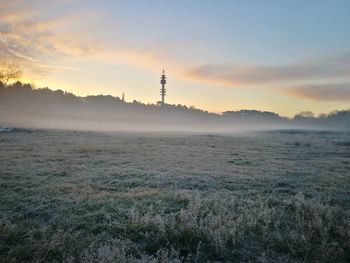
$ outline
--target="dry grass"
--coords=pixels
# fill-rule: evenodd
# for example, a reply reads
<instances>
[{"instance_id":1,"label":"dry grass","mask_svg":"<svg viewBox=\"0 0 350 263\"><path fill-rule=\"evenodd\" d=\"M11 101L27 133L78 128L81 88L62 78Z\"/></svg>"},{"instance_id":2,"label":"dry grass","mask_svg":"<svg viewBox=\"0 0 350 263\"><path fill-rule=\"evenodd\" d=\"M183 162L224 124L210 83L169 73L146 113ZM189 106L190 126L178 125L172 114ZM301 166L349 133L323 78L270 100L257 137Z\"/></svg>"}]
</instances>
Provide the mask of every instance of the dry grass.
<instances>
[{"instance_id":1,"label":"dry grass","mask_svg":"<svg viewBox=\"0 0 350 263\"><path fill-rule=\"evenodd\" d=\"M106 134L73 132L39 131L28 133L22 131L0 134L0 261L9 262L348 262L350 258L350 163L348 158L350 150L347 144L339 143L349 141L349 133L270 133L247 136L217 136L130 134Z\"/></svg>"}]
</instances>

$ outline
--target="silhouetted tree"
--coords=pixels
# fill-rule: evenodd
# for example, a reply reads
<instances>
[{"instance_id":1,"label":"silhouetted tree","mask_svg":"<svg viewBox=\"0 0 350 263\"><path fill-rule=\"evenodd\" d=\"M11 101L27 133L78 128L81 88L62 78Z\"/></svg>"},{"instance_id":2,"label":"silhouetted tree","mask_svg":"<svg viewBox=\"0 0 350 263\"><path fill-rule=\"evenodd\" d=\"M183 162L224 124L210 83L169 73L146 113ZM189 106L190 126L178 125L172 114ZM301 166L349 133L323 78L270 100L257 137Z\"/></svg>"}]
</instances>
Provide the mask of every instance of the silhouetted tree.
<instances>
[{"instance_id":1,"label":"silhouetted tree","mask_svg":"<svg viewBox=\"0 0 350 263\"><path fill-rule=\"evenodd\" d=\"M314 118L315 116L313 112L309 111L303 111L301 112L297 114L296 114L294 118L298 119L299 118Z\"/></svg>"},{"instance_id":2,"label":"silhouetted tree","mask_svg":"<svg viewBox=\"0 0 350 263\"><path fill-rule=\"evenodd\" d=\"M22 73L18 65L13 63L4 62L0 62L0 82L7 84L10 80L14 80L19 78Z\"/></svg>"}]
</instances>

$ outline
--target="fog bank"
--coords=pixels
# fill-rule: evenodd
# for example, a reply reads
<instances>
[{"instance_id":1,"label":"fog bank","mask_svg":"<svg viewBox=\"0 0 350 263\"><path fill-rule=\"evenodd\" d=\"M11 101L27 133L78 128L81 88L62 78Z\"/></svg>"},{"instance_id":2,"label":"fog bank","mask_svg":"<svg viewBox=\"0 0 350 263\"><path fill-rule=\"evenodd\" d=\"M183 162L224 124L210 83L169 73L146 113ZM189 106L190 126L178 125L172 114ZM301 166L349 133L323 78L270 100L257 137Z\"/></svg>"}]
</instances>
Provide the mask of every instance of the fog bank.
<instances>
[{"instance_id":1,"label":"fog bank","mask_svg":"<svg viewBox=\"0 0 350 263\"><path fill-rule=\"evenodd\" d=\"M79 97L61 90L53 91L47 88L43 89L33 89L31 85L17 82L7 86L0 84L0 126L38 128L101 131L168 131L219 132L238 132L249 130L289 129L294 128L325 129L350 129L350 110L340 111L317 117L308 112L297 115L292 119L280 116L275 113L250 110L232 111L216 114L182 105L168 105L144 104L136 101L129 103L122 101L119 97L105 96L95 96Z\"/></svg>"}]
</instances>

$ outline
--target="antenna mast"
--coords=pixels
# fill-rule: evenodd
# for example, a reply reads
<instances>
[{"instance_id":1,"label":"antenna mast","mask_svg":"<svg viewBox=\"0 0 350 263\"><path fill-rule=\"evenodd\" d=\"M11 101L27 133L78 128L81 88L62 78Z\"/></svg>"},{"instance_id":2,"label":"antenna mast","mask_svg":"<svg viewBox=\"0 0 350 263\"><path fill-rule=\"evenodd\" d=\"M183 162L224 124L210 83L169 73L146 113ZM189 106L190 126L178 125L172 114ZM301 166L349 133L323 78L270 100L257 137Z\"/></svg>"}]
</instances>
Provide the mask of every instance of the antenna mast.
<instances>
[{"instance_id":1,"label":"antenna mast","mask_svg":"<svg viewBox=\"0 0 350 263\"><path fill-rule=\"evenodd\" d=\"M163 69L160 82L162 86L160 91L161 99L162 99L161 102L163 106L165 103L165 99L166 91L165 87L166 81L166 76L164 70L165 69Z\"/></svg>"}]
</instances>

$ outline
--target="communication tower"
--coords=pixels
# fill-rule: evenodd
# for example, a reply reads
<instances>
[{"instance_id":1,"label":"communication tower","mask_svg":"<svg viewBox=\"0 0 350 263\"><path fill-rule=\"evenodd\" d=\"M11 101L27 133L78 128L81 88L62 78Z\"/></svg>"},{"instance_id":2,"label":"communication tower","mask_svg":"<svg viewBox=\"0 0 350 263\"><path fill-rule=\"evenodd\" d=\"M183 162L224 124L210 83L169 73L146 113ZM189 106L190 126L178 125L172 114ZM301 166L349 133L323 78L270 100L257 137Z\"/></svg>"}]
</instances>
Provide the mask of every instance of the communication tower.
<instances>
[{"instance_id":1,"label":"communication tower","mask_svg":"<svg viewBox=\"0 0 350 263\"><path fill-rule=\"evenodd\" d=\"M160 82L162 86L160 90L161 100L162 105L166 104L165 103L165 99L166 91L165 87L166 81L166 76L164 70L165 69L163 69Z\"/></svg>"}]
</instances>

